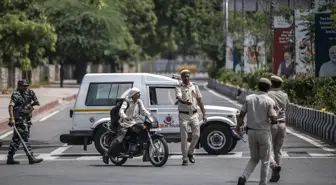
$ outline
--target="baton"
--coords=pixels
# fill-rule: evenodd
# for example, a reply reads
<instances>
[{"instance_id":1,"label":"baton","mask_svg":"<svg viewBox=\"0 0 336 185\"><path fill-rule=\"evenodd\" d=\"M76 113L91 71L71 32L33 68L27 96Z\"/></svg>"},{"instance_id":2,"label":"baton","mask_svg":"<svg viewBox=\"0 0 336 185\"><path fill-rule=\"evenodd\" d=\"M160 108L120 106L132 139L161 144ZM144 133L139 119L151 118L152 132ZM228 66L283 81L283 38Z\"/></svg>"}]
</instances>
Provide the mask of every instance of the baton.
<instances>
[{"instance_id":1,"label":"baton","mask_svg":"<svg viewBox=\"0 0 336 185\"><path fill-rule=\"evenodd\" d=\"M15 123L13 126L14 130L17 134L19 136L19 140L20 139L22 144L26 150L26 153L32 158L33 158L25 143L17 129L15 125Z\"/></svg>"},{"instance_id":2,"label":"baton","mask_svg":"<svg viewBox=\"0 0 336 185\"><path fill-rule=\"evenodd\" d=\"M246 142L243 137L244 136L240 136L235 130L236 129L232 129L233 135L237 138L241 140L245 143L246 143Z\"/></svg>"}]
</instances>

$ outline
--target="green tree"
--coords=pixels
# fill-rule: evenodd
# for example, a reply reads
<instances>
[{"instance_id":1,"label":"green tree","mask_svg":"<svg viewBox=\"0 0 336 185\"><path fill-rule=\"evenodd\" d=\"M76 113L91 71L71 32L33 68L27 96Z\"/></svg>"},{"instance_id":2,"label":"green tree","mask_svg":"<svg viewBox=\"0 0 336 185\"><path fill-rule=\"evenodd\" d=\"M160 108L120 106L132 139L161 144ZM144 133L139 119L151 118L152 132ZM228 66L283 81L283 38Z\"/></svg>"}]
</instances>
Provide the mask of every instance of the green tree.
<instances>
[{"instance_id":1,"label":"green tree","mask_svg":"<svg viewBox=\"0 0 336 185\"><path fill-rule=\"evenodd\" d=\"M123 15L129 32L131 37L133 38L138 50L130 52L137 52L129 55L138 55L139 59L148 59L149 55L151 57L157 55L159 52L155 46L156 38L156 28L157 18L154 11L154 0L143 0L136 3L132 1L124 0L114 0L108 4L115 4L119 10Z\"/></svg>"},{"instance_id":2,"label":"green tree","mask_svg":"<svg viewBox=\"0 0 336 185\"><path fill-rule=\"evenodd\" d=\"M38 65L42 63L43 59L47 51L54 51L57 38L54 28L46 20L41 7L36 4L33 0L4 0L0 2L0 60L2 64L12 69L15 67L19 67L23 70L30 70Z\"/></svg>"},{"instance_id":3,"label":"green tree","mask_svg":"<svg viewBox=\"0 0 336 185\"><path fill-rule=\"evenodd\" d=\"M127 39L129 39L127 29L123 22L119 13L113 5L107 5L102 8L77 0L74 1L66 0L59 1L55 0L53 1L48 1L45 5L48 16L48 20L54 25L59 36L57 43L57 49L56 56L58 56L67 63L70 62L76 64L76 73L77 81L79 84L86 73L87 65L89 61L98 63L108 56L114 55L121 51L128 49Z\"/></svg>"}]
</instances>

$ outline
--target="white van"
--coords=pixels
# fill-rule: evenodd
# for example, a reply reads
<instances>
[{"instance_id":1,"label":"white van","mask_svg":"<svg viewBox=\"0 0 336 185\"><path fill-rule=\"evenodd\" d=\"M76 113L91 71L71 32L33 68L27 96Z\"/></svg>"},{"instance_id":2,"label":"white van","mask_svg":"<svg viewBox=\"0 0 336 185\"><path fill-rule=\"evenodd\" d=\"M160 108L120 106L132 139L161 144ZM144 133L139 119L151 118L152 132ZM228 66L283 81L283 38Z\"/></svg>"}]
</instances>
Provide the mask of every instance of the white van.
<instances>
[{"instance_id":1,"label":"white van","mask_svg":"<svg viewBox=\"0 0 336 185\"><path fill-rule=\"evenodd\" d=\"M60 142L72 145L83 145L85 151L88 145L94 143L98 152L102 154L107 148L106 140L107 131L103 124L110 122L110 111L112 107L116 105L118 99L127 95L127 90L133 87L138 87L141 91L141 99L149 112L156 116L162 129L159 133L165 136L166 142L180 142L177 102L175 96L175 87L179 84L178 80L164 76L146 73L95 73L85 75L81 84L74 107L70 112L70 116L72 119L72 128L69 134L64 134L60 136ZM235 128L237 120L236 117L239 111L234 108L219 106L205 105L207 117L207 122L201 124L201 134L199 142L196 148L202 147L210 154L226 154L234 149L238 139L234 137L231 129ZM191 139L191 132L189 128L189 142ZM200 120L202 115L199 108Z\"/></svg>"}]
</instances>

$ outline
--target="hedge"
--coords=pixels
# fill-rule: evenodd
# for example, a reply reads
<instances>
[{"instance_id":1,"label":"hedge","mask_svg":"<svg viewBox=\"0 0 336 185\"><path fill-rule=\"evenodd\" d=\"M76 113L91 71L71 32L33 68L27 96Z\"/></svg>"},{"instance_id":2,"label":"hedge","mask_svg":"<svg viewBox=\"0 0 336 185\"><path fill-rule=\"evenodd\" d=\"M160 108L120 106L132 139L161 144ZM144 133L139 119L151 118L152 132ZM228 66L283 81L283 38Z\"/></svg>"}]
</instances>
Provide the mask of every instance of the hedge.
<instances>
[{"instance_id":1,"label":"hedge","mask_svg":"<svg viewBox=\"0 0 336 185\"><path fill-rule=\"evenodd\" d=\"M281 77L284 81L282 88L289 96L290 102L303 106L336 113L336 80L332 78L322 78L311 76L297 76L295 77L288 77L290 78ZM273 74L263 69L259 69L253 73L247 73L235 72L231 70L225 69L216 70L209 67L208 72L210 77L218 80L224 83L233 85L237 87L248 89L255 91L257 90L257 86L258 80L262 77L268 78Z\"/></svg>"}]
</instances>

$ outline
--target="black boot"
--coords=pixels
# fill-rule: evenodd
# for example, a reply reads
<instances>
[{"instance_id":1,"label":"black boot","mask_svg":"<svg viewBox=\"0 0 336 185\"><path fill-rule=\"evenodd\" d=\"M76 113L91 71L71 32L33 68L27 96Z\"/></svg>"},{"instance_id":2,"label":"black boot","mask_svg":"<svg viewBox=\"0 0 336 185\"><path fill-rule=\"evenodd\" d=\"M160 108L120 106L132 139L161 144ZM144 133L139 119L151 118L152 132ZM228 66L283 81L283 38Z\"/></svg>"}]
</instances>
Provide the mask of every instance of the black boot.
<instances>
[{"instance_id":1,"label":"black boot","mask_svg":"<svg viewBox=\"0 0 336 185\"><path fill-rule=\"evenodd\" d=\"M245 185L246 181L246 178L243 176L241 176L240 178L239 176L238 183L237 185Z\"/></svg>"},{"instance_id":2,"label":"black boot","mask_svg":"<svg viewBox=\"0 0 336 185\"><path fill-rule=\"evenodd\" d=\"M272 168L272 175L270 179L270 182L278 182L280 178L280 174L281 168L280 166L276 166L276 168L275 166L273 170Z\"/></svg>"},{"instance_id":3,"label":"black boot","mask_svg":"<svg viewBox=\"0 0 336 185\"><path fill-rule=\"evenodd\" d=\"M44 160L42 159L38 159L33 156L28 156L29 164L33 164L42 162Z\"/></svg>"},{"instance_id":4,"label":"black boot","mask_svg":"<svg viewBox=\"0 0 336 185\"><path fill-rule=\"evenodd\" d=\"M193 155L188 154L189 161L192 163L195 163L195 159L194 159Z\"/></svg>"},{"instance_id":5,"label":"black boot","mask_svg":"<svg viewBox=\"0 0 336 185\"><path fill-rule=\"evenodd\" d=\"M187 160L183 160L182 165L183 166L188 166L188 161Z\"/></svg>"},{"instance_id":6,"label":"black boot","mask_svg":"<svg viewBox=\"0 0 336 185\"><path fill-rule=\"evenodd\" d=\"M20 164L20 162L19 161L15 161L13 156L15 155L8 155L7 162L7 164Z\"/></svg>"},{"instance_id":7,"label":"black boot","mask_svg":"<svg viewBox=\"0 0 336 185\"><path fill-rule=\"evenodd\" d=\"M109 152L105 152L103 156L103 161L105 164L109 164Z\"/></svg>"}]
</instances>

